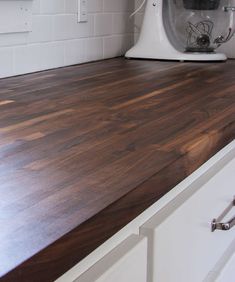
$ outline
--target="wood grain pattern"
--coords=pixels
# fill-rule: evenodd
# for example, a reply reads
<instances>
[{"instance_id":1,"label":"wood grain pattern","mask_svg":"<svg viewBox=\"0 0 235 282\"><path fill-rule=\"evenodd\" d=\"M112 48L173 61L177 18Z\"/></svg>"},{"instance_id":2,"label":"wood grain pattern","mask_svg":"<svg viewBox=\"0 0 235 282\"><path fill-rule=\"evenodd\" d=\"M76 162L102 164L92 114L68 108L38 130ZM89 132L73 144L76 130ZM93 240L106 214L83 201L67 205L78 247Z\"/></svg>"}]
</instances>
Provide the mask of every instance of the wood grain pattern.
<instances>
[{"instance_id":1,"label":"wood grain pattern","mask_svg":"<svg viewBox=\"0 0 235 282\"><path fill-rule=\"evenodd\" d=\"M187 63L125 60L121 58L0 80L0 222L1 226L0 239L0 281L21 282L53 281L156 201L235 137L235 60L224 63Z\"/></svg>"}]
</instances>

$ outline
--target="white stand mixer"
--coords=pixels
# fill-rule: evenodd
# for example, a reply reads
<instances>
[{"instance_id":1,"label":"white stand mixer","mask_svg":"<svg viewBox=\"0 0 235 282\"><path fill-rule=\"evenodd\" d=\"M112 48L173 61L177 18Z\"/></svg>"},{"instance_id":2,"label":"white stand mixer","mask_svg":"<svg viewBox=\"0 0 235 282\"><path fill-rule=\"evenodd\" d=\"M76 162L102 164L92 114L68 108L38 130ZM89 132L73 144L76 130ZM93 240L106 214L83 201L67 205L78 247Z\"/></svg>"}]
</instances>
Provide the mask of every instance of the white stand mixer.
<instances>
[{"instance_id":1,"label":"white stand mixer","mask_svg":"<svg viewBox=\"0 0 235 282\"><path fill-rule=\"evenodd\" d=\"M219 53L214 52L215 47L212 51L208 52L205 51L199 52L186 51L186 47L182 49L175 47L169 37L169 33L166 29L166 22L163 20L166 15L163 13L165 8L166 10L170 5L165 3L168 1L173 2L178 0L147 0L143 22L140 34L138 41L134 47L129 50L126 54L126 58L138 58L153 59L168 60L191 61L224 61L227 59L225 54ZM219 12L222 12L228 16L230 14L230 21L229 26L230 33L228 37L224 36L220 36L216 38L213 42L213 44L218 43L216 48L231 38L234 31L234 27L233 12L235 9L234 7L222 7ZM183 10L183 1L188 1L186 0L181 0ZM188 0L192 2L197 0ZM203 43L203 39L201 35L201 40Z\"/></svg>"}]
</instances>

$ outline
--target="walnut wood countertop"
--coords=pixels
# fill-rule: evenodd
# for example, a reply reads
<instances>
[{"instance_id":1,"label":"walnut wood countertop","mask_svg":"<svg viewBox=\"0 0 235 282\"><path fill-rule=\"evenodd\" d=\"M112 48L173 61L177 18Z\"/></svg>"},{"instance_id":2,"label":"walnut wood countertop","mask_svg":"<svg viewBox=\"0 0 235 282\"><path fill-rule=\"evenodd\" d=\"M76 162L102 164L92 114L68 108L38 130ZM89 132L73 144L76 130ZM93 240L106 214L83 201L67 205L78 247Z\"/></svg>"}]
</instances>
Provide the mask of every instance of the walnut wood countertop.
<instances>
[{"instance_id":1,"label":"walnut wood countertop","mask_svg":"<svg viewBox=\"0 0 235 282\"><path fill-rule=\"evenodd\" d=\"M1 225L0 238L0 281L21 282L52 281L65 272L166 193L235 137L235 60L224 63L189 63L125 60L120 58L110 60L0 80L0 221Z\"/></svg>"}]
</instances>

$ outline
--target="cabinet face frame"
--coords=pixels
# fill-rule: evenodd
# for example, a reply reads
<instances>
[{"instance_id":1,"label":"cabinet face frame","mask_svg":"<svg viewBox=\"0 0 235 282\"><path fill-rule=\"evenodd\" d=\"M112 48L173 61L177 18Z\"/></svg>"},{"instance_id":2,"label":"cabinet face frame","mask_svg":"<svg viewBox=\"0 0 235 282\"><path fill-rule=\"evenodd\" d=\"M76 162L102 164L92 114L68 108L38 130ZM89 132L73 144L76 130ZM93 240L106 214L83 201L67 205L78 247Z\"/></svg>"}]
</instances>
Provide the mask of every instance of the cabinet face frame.
<instances>
[{"instance_id":1,"label":"cabinet face frame","mask_svg":"<svg viewBox=\"0 0 235 282\"><path fill-rule=\"evenodd\" d=\"M147 282L147 238L143 236L137 235L131 235L109 253L106 255L89 269L75 280L74 282L121 282L128 282L132 281L139 282Z\"/></svg>"},{"instance_id":2,"label":"cabinet face frame","mask_svg":"<svg viewBox=\"0 0 235 282\"><path fill-rule=\"evenodd\" d=\"M149 281L154 282L161 281L170 282L174 281L176 275L178 275L178 279L183 282L192 281L214 281L233 254L235 245L234 235L235 229L231 230L211 232L211 222L214 215L223 211L227 204L231 204L225 210L229 220L235 213L233 198L235 178L233 171L235 171L235 149L234 147L220 159L214 162L210 169L206 170L183 190L170 202L144 224L141 228L140 234L148 237L148 268Z\"/></svg>"}]
</instances>

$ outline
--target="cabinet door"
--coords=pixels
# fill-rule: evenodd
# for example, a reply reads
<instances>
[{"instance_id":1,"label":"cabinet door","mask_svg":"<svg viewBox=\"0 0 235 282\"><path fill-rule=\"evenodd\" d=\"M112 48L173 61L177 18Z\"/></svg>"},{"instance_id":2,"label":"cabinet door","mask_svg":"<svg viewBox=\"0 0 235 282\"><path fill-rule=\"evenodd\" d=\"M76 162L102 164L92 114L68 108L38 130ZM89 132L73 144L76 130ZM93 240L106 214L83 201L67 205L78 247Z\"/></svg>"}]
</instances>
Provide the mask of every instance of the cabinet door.
<instances>
[{"instance_id":1,"label":"cabinet door","mask_svg":"<svg viewBox=\"0 0 235 282\"><path fill-rule=\"evenodd\" d=\"M132 235L105 256L83 274L74 281L79 282L141 282L146 282L147 270L147 241L146 237L136 235Z\"/></svg>"},{"instance_id":2,"label":"cabinet door","mask_svg":"<svg viewBox=\"0 0 235 282\"><path fill-rule=\"evenodd\" d=\"M211 223L213 218L217 218L233 200L235 193L235 149L230 154L227 163L221 167L216 164L219 168L215 174L206 173L202 178L198 179L190 186L185 191L169 204L164 209L154 216L145 224L141 228L141 234L147 236L149 241L148 252L149 256L148 281L159 282L173 282L177 281L184 282L194 282L205 281L210 273L229 249L235 237L235 227L228 231L215 230L213 233L211 230ZM235 214L235 207L230 210L229 218L232 218ZM180 197L187 199L180 202Z\"/></svg>"}]
</instances>

